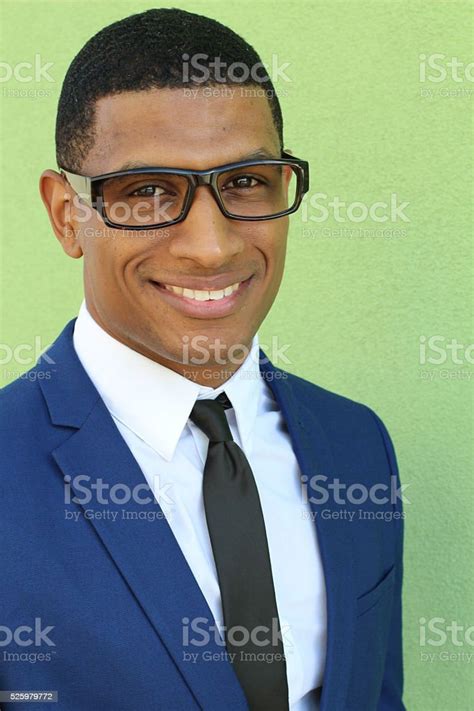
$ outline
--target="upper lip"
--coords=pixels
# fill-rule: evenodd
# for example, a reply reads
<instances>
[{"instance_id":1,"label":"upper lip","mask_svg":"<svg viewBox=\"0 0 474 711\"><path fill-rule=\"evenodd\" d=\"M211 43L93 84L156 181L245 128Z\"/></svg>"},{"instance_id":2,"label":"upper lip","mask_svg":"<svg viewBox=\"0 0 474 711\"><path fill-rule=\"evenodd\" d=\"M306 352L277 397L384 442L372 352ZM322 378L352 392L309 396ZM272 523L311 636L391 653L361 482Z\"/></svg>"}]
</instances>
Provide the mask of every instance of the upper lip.
<instances>
[{"instance_id":1,"label":"upper lip","mask_svg":"<svg viewBox=\"0 0 474 711\"><path fill-rule=\"evenodd\" d=\"M222 274L211 277L199 278L194 278L190 277L185 279L185 280L173 277L169 280L157 280L153 279L156 283L163 284L185 288L193 290L212 291L217 290L221 290L231 285L245 281L251 277L247 276L240 276L233 274Z\"/></svg>"}]
</instances>

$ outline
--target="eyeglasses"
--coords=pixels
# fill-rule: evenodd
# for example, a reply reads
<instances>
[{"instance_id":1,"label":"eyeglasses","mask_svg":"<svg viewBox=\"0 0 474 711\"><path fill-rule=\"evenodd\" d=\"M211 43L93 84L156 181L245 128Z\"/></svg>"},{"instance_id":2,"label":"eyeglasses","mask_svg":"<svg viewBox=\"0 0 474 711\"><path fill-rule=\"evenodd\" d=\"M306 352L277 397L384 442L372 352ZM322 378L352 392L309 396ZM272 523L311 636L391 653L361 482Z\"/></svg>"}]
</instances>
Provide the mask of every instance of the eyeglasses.
<instances>
[{"instance_id":1,"label":"eyeglasses","mask_svg":"<svg viewBox=\"0 0 474 711\"><path fill-rule=\"evenodd\" d=\"M208 170L197 171L171 168L137 168L90 177L75 174L63 169L61 173L80 198L97 211L107 226L131 230L148 229L179 223L187 217L198 187L208 186L222 213L229 219L247 221L270 220L288 215L296 211L309 187L309 163L283 152L281 158L245 161L227 164Z\"/></svg>"}]
</instances>

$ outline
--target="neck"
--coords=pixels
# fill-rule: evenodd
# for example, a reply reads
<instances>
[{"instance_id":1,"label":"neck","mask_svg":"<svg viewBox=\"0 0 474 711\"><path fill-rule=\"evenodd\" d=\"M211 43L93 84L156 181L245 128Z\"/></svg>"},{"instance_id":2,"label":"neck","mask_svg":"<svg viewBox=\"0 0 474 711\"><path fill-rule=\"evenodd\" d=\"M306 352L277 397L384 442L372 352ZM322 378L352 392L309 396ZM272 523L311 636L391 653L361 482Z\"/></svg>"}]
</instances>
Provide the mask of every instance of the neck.
<instances>
[{"instance_id":1,"label":"neck","mask_svg":"<svg viewBox=\"0 0 474 711\"><path fill-rule=\"evenodd\" d=\"M178 363L171 361L164 362L156 360L162 364L186 378L202 386L211 387L215 389L229 380L240 367L242 363L231 362L223 364L208 364L205 366L198 366Z\"/></svg>"},{"instance_id":2,"label":"neck","mask_svg":"<svg viewBox=\"0 0 474 711\"><path fill-rule=\"evenodd\" d=\"M100 318L94 309L87 307L90 315L103 330L116 340L147 358L202 386L216 388L228 381L241 366L251 349L252 341L242 351L239 355L233 353L231 361L221 357L219 363L210 361L203 365L199 365L192 363L184 363L167 357L148 348L145 344L128 338L125 334L115 333Z\"/></svg>"}]
</instances>

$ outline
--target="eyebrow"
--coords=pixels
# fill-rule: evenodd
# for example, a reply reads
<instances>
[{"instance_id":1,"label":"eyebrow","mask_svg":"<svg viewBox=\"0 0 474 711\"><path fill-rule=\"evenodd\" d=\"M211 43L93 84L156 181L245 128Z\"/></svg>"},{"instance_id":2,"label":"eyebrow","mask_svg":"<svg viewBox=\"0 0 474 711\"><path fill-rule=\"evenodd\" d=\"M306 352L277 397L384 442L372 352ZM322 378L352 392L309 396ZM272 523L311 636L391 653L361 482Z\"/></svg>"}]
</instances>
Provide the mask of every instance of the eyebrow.
<instances>
[{"instance_id":1,"label":"eyebrow","mask_svg":"<svg viewBox=\"0 0 474 711\"><path fill-rule=\"evenodd\" d=\"M281 154L275 155L274 152L261 147L250 153L222 164L223 165L230 163L235 163L243 161L273 159L277 159L281 157ZM145 164L141 162L133 161L129 161L112 171L108 172L118 172L141 168L145 169L150 168L157 167L156 164ZM170 166L162 166L165 167L172 167Z\"/></svg>"}]
</instances>

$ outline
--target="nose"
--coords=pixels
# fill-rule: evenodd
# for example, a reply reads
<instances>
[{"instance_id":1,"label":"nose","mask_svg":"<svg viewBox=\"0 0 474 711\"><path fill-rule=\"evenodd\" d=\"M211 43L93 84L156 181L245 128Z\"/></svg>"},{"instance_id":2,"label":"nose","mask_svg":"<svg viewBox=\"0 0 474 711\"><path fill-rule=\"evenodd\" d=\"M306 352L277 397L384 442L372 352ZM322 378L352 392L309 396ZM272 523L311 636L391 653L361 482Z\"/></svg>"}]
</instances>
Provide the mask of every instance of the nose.
<instances>
[{"instance_id":1,"label":"nose","mask_svg":"<svg viewBox=\"0 0 474 711\"><path fill-rule=\"evenodd\" d=\"M174 227L173 235L169 243L169 249L172 256L178 259L189 259L197 263L204 268L215 269L231 261L233 257L242 252L245 246L244 236L236 228L239 223L228 219L221 212L209 188L205 185L197 187L193 203L185 220Z\"/></svg>"}]
</instances>

